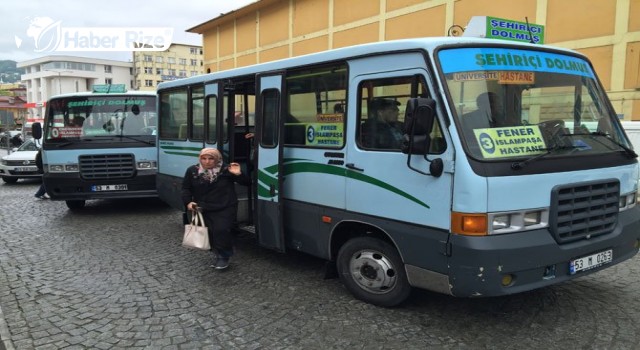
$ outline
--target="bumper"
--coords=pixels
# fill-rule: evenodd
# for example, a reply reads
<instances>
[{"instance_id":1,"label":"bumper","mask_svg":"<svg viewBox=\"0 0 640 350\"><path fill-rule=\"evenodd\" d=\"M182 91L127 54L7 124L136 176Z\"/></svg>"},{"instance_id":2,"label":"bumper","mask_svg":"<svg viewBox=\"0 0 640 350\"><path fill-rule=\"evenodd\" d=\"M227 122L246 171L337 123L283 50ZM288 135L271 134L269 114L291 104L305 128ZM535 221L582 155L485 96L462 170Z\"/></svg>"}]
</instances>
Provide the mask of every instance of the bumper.
<instances>
[{"instance_id":1,"label":"bumper","mask_svg":"<svg viewBox=\"0 0 640 350\"><path fill-rule=\"evenodd\" d=\"M104 180L85 180L80 178L78 174L53 174L49 173L43 175L43 181L48 193L53 200L78 200L101 199L132 198L157 197L156 180L156 174L139 174L133 178ZM106 185L126 185L126 190L95 191L95 186L103 186Z\"/></svg>"},{"instance_id":2,"label":"bumper","mask_svg":"<svg viewBox=\"0 0 640 350\"><path fill-rule=\"evenodd\" d=\"M26 170L18 169L21 167L5 166L0 166L0 176L7 178L17 178L15 179L24 178L39 178L43 175L37 171L37 168L33 167L24 167L27 168L35 168L31 170Z\"/></svg>"},{"instance_id":3,"label":"bumper","mask_svg":"<svg viewBox=\"0 0 640 350\"><path fill-rule=\"evenodd\" d=\"M619 214L617 225L613 232L592 238L559 245L546 229L531 231L515 234L509 234L486 237L472 237L451 235L451 252L448 279L451 295L466 297L497 296L517 293L547 286L590 274L607 268L631 258L637 253L640 239L640 207L636 207ZM609 263L571 275L569 266L571 260L595 254L611 249L613 253L613 260ZM508 274L512 276L512 282L506 286L502 285L503 277Z\"/></svg>"}]
</instances>

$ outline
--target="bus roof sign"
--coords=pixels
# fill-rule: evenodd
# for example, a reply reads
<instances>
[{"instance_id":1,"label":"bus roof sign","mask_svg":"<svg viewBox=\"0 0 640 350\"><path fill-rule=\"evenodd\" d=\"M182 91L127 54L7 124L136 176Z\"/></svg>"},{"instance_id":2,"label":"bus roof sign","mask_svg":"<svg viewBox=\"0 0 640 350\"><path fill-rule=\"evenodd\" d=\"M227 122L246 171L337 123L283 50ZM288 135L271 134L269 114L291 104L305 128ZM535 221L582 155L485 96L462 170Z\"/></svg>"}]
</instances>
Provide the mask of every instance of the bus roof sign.
<instances>
[{"instance_id":1,"label":"bus roof sign","mask_svg":"<svg viewBox=\"0 0 640 350\"><path fill-rule=\"evenodd\" d=\"M471 37L480 37L507 40L540 44L544 44L544 26L540 25L488 16L473 16L469 22L462 36Z\"/></svg>"},{"instance_id":2,"label":"bus roof sign","mask_svg":"<svg viewBox=\"0 0 640 350\"><path fill-rule=\"evenodd\" d=\"M126 85L124 84L94 84L92 87L92 92L95 93L122 93L126 92Z\"/></svg>"}]
</instances>

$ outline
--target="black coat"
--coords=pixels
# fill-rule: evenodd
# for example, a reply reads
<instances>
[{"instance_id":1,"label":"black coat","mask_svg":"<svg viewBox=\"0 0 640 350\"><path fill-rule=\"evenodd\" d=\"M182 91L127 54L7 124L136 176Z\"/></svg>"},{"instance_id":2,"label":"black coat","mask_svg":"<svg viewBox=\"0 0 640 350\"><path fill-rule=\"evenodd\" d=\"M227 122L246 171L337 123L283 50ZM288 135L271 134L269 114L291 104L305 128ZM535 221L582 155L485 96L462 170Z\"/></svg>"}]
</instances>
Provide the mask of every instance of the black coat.
<instances>
[{"instance_id":1,"label":"black coat","mask_svg":"<svg viewBox=\"0 0 640 350\"><path fill-rule=\"evenodd\" d=\"M238 183L244 185L250 184L250 180L245 174L235 175L229 172L226 166L223 167L217 177L212 183L198 175L198 165L193 165L188 168L183 179L182 190L182 201L186 208L187 204L191 202L196 202L199 207L205 212L210 211L219 211L237 205L238 201L235 189L234 183Z\"/></svg>"}]
</instances>

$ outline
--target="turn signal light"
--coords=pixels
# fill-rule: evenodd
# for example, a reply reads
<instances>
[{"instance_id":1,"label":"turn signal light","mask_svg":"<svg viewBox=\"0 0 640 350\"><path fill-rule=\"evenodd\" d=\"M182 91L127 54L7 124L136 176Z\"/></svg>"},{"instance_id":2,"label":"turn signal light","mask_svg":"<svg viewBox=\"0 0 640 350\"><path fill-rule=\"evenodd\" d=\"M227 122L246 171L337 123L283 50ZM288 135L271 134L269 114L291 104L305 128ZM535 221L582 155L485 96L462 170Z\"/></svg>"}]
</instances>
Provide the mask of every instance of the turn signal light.
<instances>
[{"instance_id":1,"label":"turn signal light","mask_svg":"<svg viewBox=\"0 0 640 350\"><path fill-rule=\"evenodd\" d=\"M487 224L488 220L486 214L472 214L466 213L452 212L451 221L451 229L453 233L464 235L479 236L483 236L487 235Z\"/></svg>"}]
</instances>

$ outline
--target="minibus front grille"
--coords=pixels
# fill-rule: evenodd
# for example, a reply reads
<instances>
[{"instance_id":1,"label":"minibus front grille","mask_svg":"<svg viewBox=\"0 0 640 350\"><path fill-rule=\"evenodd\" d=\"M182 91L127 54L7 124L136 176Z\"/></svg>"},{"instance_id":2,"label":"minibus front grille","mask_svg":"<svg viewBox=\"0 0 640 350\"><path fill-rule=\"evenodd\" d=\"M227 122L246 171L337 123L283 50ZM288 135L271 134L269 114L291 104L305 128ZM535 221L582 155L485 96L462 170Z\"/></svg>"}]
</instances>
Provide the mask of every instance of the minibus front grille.
<instances>
[{"instance_id":1,"label":"minibus front grille","mask_svg":"<svg viewBox=\"0 0 640 350\"><path fill-rule=\"evenodd\" d=\"M132 178L135 173L135 165L134 156L131 154L98 154L94 155L83 155L79 157L80 174L83 179L92 180L117 179Z\"/></svg>"},{"instance_id":2,"label":"minibus front grille","mask_svg":"<svg viewBox=\"0 0 640 350\"><path fill-rule=\"evenodd\" d=\"M558 243L564 243L608 233L612 231L616 225L619 209L619 199L620 185L618 179L613 180L585 182L566 186L557 186L552 191L549 223L550 229Z\"/></svg>"}]
</instances>

